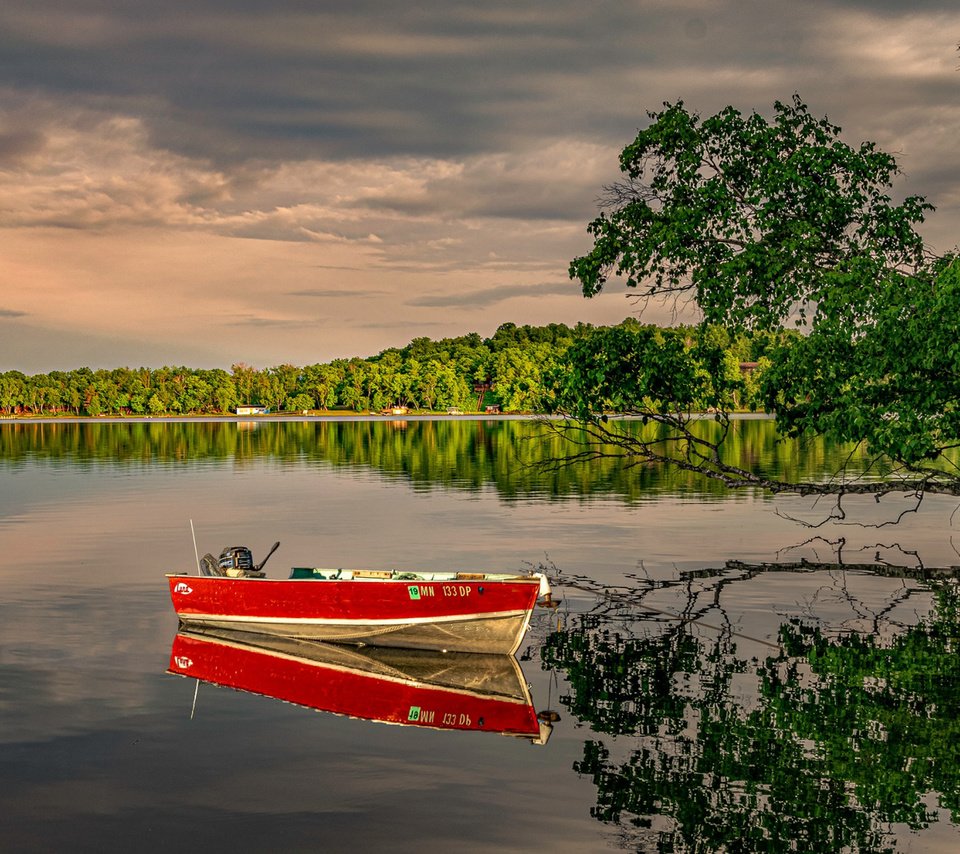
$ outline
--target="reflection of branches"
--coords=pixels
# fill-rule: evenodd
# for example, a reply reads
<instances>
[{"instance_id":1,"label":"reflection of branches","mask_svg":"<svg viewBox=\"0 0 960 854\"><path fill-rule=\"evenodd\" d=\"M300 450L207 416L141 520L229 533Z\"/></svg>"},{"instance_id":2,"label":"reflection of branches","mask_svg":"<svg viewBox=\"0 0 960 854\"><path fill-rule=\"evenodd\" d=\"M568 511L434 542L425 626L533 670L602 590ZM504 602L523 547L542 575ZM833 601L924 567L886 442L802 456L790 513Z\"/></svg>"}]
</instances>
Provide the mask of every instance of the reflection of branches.
<instances>
[{"instance_id":1,"label":"reflection of branches","mask_svg":"<svg viewBox=\"0 0 960 854\"><path fill-rule=\"evenodd\" d=\"M843 549L846 543L846 539L842 536L836 540L829 540L821 536L814 536L798 544L781 549L776 552L778 557L785 552L792 551L811 546L815 543L820 542L828 546L834 551L835 557L835 562L839 564L843 564L842 553Z\"/></svg>"},{"instance_id":2,"label":"reflection of branches","mask_svg":"<svg viewBox=\"0 0 960 854\"><path fill-rule=\"evenodd\" d=\"M860 548L861 552L871 549L877 549L875 556L875 562L888 566L896 566L895 564L891 564L881 558L879 549L895 550L904 555L912 557L915 559L919 568L923 569L923 564L918 551L905 549L897 543L888 544L878 543L871 546L867 546Z\"/></svg>"},{"instance_id":3,"label":"reflection of branches","mask_svg":"<svg viewBox=\"0 0 960 854\"><path fill-rule=\"evenodd\" d=\"M706 591L695 590L692 585L693 575L683 574L677 579L670 581L645 581L642 587L627 587L620 585L610 585L582 575L571 575L551 574L546 566L540 565L537 569L547 575L552 587L571 589L592 594L596 597L594 604L585 612L590 615L609 618L626 610L628 617L630 611L636 609L659 618L661 622L674 623L677 630L693 624L720 633L728 632L740 638L779 649L776 643L732 631L727 617L720 603L721 592L726 585L742 579L733 577L721 578L715 586ZM678 614L647 603L646 598L654 592L675 588L685 590L687 600ZM716 610L721 614L725 625L716 625L706 621L705 615ZM709 593L709 600L704 604L698 603L704 591Z\"/></svg>"},{"instance_id":4,"label":"reflection of branches","mask_svg":"<svg viewBox=\"0 0 960 854\"><path fill-rule=\"evenodd\" d=\"M819 528L831 522L838 525L854 525L861 528L881 528L898 524L906 515L918 512L925 496L926 491L917 491L912 493L916 500L914 505L900 512L895 519L891 519L880 523L852 522L846 522L846 513L842 505L843 494L837 495L833 510L826 517L815 523L811 523L783 512L779 507L775 509L776 514L780 517L808 528L814 529ZM881 496L877 495L874 500L879 501Z\"/></svg>"},{"instance_id":5,"label":"reflection of branches","mask_svg":"<svg viewBox=\"0 0 960 854\"><path fill-rule=\"evenodd\" d=\"M841 628L847 628L858 622L869 625L873 636L880 636L882 623L900 629L906 628L900 620L886 619L901 605L921 590L915 586L908 586L905 579L901 579L901 586L888 596L882 607L875 609L871 608L851 591L848 584L848 572L844 569L837 571L830 571L829 575L833 583L819 587L810 598L804 609L806 619L815 623L819 621L816 616L815 606L829 597L843 601L853 614L852 620L845 620L840 623Z\"/></svg>"},{"instance_id":6,"label":"reflection of branches","mask_svg":"<svg viewBox=\"0 0 960 854\"><path fill-rule=\"evenodd\" d=\"M731 489L758 488L775 494L792 493L804 496L838 496L838 501L845 495L873 495L877 500L891 493L907 492L921 496L926 493L960 495L960 474L934 468L907 466L883 456L873 458L862 473L851 476L846 464L833 476L822 481L789 481L767 476L724 461L722 453L731 425L730 413L720 410L710 416L719 427L719 438L709 439L692 427L704 421L703 417L689 412L645 408L620 413L618 417L639 419L643 425L654 424L666 431L655 435L618 429L615 422L603 414L583 422L566 416L558 420L539 419L548 430L569 441L574 450L567 456L544 459L539 465L550 472L575 463L587 463L609 458L621 459L626 468L649 464L664 464L718 481ZM882 464L890 469L875 480L867 476Z\"/></svg>"},{"instance_id":7,"label":"reflection of branches","mask_svg":"<svg viewBox=\"0 0 960 854\"><path fill-rule=\"evenodd\" d=\"M814 529L822 527L832 522L841 525L846 518L846 514L842 505L842 496L837 496L836 501L833 508L829 514L816 523L811 523L798 517L795 517L782 511L779 507L775 508L776 515L787 520L798 524L807 528Z\"/></svg>"},{"instance_id":8,"label":"reflection of branches","mask_svg":"<svg viewBox=\"0 0 960 854\"><path fill-rule=\"evenodd\" d=\"M782 571L794 571L798 568L808 571L815 569L828 569L834 566L849 569L853 569L885 575L892 575L901 573L906 577L926 578L927 570L918 551L905 548L897 542L885 543L879 542L861 546L852 550L853 554L874 552L873 563L864 562L852 563L845 559L846 538L841 537L836 540L829 540L819 535L802 542L777 551L777 555L807 547L819 542L829 546L835 555L832 561L809 561L801 557L800 563L776 563L751 565L761 567L778 568ZM894 552L913 561L914 566L908 566L903 563L894 563L880 556L882 550ZM944 569L933 567L928 570L935 576L954 573L954 567ZM748 566L738 561L728 561L727 566Z\"/></svg>"},{"instance_id":9,"label":"reflection of branches","mask_svg":"<svg viewBox=\"0 0 960 854\"><path fill-rule=\"evenodd\" d=\"M874 573L900 579L875 607L856 595L854 564L748 564L731 561L721 568L686 572L658 586L640 585L638 599L668 587L684 599L673 622L634 617L657 632L638 639L625 637L597 615L550 637L543 651L546 665L565 669L572 693L561 701L594 731L574 769L598 787L594 818L615 825L622 845L640 850L891 850L897 846L891 830L898 823L917 830L939 819L926 805L931 791L956 822L960 811L956 743L959 736L955 707L959 662L954 648L960 607L960 585L932 584L933 611L906 626L894 614L924 588L907 582L912 578L959 578L960 569L861 565ZM742 584L765 572L824 572L830 580L817 588L801 614L780 624L781 651L763 660L738 660L733 624L723 602ZM690 635L690 619L716 610L723 616L712 640ZM845 603L862 627L846 619L826 627L820 615L837 602ZM618 585L608 603L628 599L631 592ZM602 734L634 736L606 744ZM884 643L877 643L880 629L894 630Z\"/></svg>"},{"instance_id":10,"label":"reflection of branches","mask_svg":"<svg viewBox=\"0 0 960 854\"><path fill-rule=\"evenodd\" d=\"M803 565L824 568L828 567L830 563L849 568L854 566L870 571L877 571L878 565L889 567L895 570L909 571L908 567L901 563L892 563L881 556L881 550L892 551L911 559L919 569L923 571L924 565L918 551L910 549L906 549L898 543L877 543L861 546L853 550L854 554L874 551L874 563L851 564L843 557L847 542L845 537L840 537L835 540L830 540L818 535L796 544L781 549L776 552L778 557L785 553L812 546L818 542L830 547L834 557L833 562L808 562L803 559Z\"/></svg>"},{"instance_id":11,"label":"reflection of branches","mask_svg":"<svg viewBox=\"0 0 960 854\"><path fill-rule=\"evenodd\" d=\"M926 568L916 554L903 549L897 544L877 544L855 550L861 552L877 549L896 549L917 559L915 567L880 562L879 550L874 557L879 563L853 563L840 560L841 550L837 549L838 560L831 562L816 562L803 559L794 563L766 563L750 564L735 560L727 561L722 568L683 571L674 579L657 581L631 574L627 577L634 585L610 585L583 575L560 573L555 566L540 565L537 569L547 574L552 586L592 594L594 602L582 613L605 621L626 624L636 620L637 611L647 615L653 623L669 626L670 633L685 632L688 626L695 626L712 632L780 650L778 643L735 630L722 601L723 593L730 585L739 584L767 572L807 573L827 572L834 583L829 587L820 586L803 612L812 619L813 607L825 592L832 590L838 600L846 602L857 619L869 622L877 633L882 623L900 605L919 591L903 583L879 609L871 609L850 591L847 582L848 573L861 573L921 582L939 578L960 578L960 567ZM649 602L651 596L672 590L683 593L683 604L679 609L669 610ZM712 579L714 583L696 588L693 581ZM896 621L886 620L889 625L900 625Z\"/></svg>"}]
</instances>

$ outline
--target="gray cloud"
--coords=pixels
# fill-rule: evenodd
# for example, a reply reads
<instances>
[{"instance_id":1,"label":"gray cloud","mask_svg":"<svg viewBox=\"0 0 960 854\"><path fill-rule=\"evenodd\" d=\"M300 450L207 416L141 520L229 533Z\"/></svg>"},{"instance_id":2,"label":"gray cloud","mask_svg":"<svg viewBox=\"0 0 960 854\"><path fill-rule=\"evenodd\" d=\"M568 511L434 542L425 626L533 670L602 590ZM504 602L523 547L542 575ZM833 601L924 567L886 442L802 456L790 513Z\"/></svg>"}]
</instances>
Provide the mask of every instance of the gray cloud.
<instances>
[{"instance_id":1,"label":"gray cloud","mask_svg":"<svg viewBox=\"0 0 960 854\"><path fill-rule=\"evenodd\" d=\"M217 2L197 2L184 14L171 16L153 3L81 3L62 6L59 16L22 0L13 0L3 8L3 74L14 86L111 103L144 116L159 144L186 154L226 161L238 158L380 155L399 152L447 153L467 150L504 132L502 121L490 121L501 99L533 108L540 97L536 87L511 76L535 63L543 69L571 68L587 49L579 23L586 17L570 3L523 13L504 3L480 13L433 3L412 12L392 4L363 4L306 15L301 4L223 9Z\"/></svg>"},{"instance_id":2,"label":"gray cloud","mask_svg":"<svg viewBox=\"0 0 960 854\"><path fill-rule=\"evenodd\" d=\"M467 290L444 294L436 294L415 298L406 303L411 306L436 308L445 307L478 308L487 308L510 299L529 296L542 297L552 295L570 296L576 289L570 282L550 282L541 284L517 285L503 285L471 291Z\"/></svg>"},{"instance_id":3,"label":"gray cloud","mask_svg":"<svg viewBox=\"0 0 960 854\"><path fill-rule=\"evenodd\" d=\"M408 321L385 321L381 322L366 322L357 324L358 328L370 330L382 330L391 331L400 330L410 335L406 340L395 342L393 346L409 343L409 341L418 334L417 330L433 328L441 328L445 325L441 322L419 321L414 325Z\"/></svg>"},{"instance_id":4,"label":"gray cloud","mask_svg":"<svg viewBox=\"0 0 960 854\"><path fill-rule=\"evenodd\" d=\"M773 101L799 93L813 111L843 126L847 141L873 140L898 156L904 173L894 193L920 193L938 206L923 231L941 251L956 244L960 212L960 115L956 0L817 0L791 4L754 0L612 0L602 3L444 0L399 5L381 0L277 0L199 0L176 8L146 0L7 0L0 7L0 217L5 259L16 278L37 285L15 304L54 337L76 324L108 343L113 329L133 330L124 345L162 354L205 352L225 363L242 358L269 362L377 349L383 340L432 331L458 335L463 323L602 321L616 311L597 301L581 302L564 278L569 260L591 244L585 230L603 186L617 178L617 154L647 122L646 111L678 98L707 116L726 106L769 113ZM322 337L290 307L324 313ZM81 289L83 319L63 309ZM148 280L166 302L152 302L142 284ZM80 362L90 350L66 335ZM14 304L0 283L0 301Z\"/></svg>"},{"instance_id":5,"label":"gray cloud","mask_svg":"<svg viewBox=\"0 0 960 854\"><path fill-rule=\"evenodd\" d=\"M28 316L27 312L11 309L0 308L0 318L19 318Z\"/></svg>"},{"instance_id":6,"label":"gray cloud","mask_svg":"<svg viewBox=\"0 0 960 854\"><path fill-rule=\"evenodd\" d=\"M291 291L287 292L286 296L326 299L350 299L382 296L389 292L383 290L365 289L347 290L325 289L303 289L305 290ZM347 268L328 267L324 269L345 269Z\"/></svg>"},{"instance_id":7,"label":"gray cloud","mask_svg":"<svg viewBox=\"0 0 960 854\"><path fill-rule=\"evenodd\" d=\"M24 324L12 324L6 326L0 339L0 372L17 369L30 373L45 373L55 370L68 370L82 366L112 368L123 365L132 366L144 365L149 366L188 364L193 367L213 367L230 365L218 354L215 341L153 341L118 335L101 335L88 330L54 329Z\"/></svg>"},{"instance_id":8,"label":"gray cloud","mask_svg":"<svg viewBox=\"0 0 960 854\"><path fill-rule=\"evenodd\" d=\"M845 125L846 115L890 119L889 101L923 103L917 92L933 83L930 76L908 73L910 44L926 55L937 49L921 26L929 21L942 39L943 60L954 65L955 34L945 33L938 17L955 18L955 4L946 0L917 3L819 2L787 6L763 1L614 2L586 5L568 0L521 5L500 0L478 6L434 0L409 8L386 2L323 4L322 10L308 10L299 2L225 4L216 0L200 0L174 16L156 3L101 0L37 4L29 0L8 0L0 13L0 75L8 94L24 91L67 100L73 106L139 117L157 147L236 171L238 163L400 156L458 158L500 151L536 151L559 138L579 138L618 147L628 142L649 109L677 97L709 112L730 102L745 109L768 109L773 97L788 97L795 90ZM566 173L549 194L521 182L511 194L475 196L491 215L552 217L581 194L561 192L574 176ZM8 143L16 151L39 144L36 129L27 128ZM871 45L892 55L894 60L870 62ZM393 200L408 213L427 201ZM956 96L956 86L934 97L943 103Z\"/></svg>"},{"instance_id":9,"label":"gray cloud","mask_svg":"<svg viewBox=\"0 0 960 854\"><path fill-rule=\"evenodd\" d=\"M300 319L274 318L262 316L247 316L225 320L223 325L234 327L245 327L259 329L287 329L318 328L324 324L313 319Z\"/></svg>"},{"instance_id":10,"label":"gray cloud","mask_svg":"<svg viewBox=\"0 0 960 854\"><path fill-rule=\"evenodd\" d=\"M231 4L201 0L172 16L163 4L101 0L38 5L30 0L8 0L0 14L0 73L12 88L47 93L142 116L158 145L186 155L223 163L254 159L411 155L448 156L514 148L562 133L624 141L651 105L683 95L712 106L729 102L761 106L772 87L785 97L793 87L826 89L838 80L827 70L837 57L827 55L822 30L835 14L906 18L902 3L819 3L784 5L765 2L614 2L587 5L569 0L519 5L501 0L480 5L433 0L411 7L385 2L323 4L322 10L307 10L300 2ZM946 1L912 4L909 13L955 15L955 4Z\"/></svg>"},{"instance_id":11,"label":"gray cloud","mask_svg":"<svg viewBox=\"0 0 960 854\"><path fill-rule=\"evenodd\" d=\"M0 132L0 167L17 165L26 157L42 150L45 141L43 135L35 130L22 130L20 131Z\"/></svg>"}]
</instances>

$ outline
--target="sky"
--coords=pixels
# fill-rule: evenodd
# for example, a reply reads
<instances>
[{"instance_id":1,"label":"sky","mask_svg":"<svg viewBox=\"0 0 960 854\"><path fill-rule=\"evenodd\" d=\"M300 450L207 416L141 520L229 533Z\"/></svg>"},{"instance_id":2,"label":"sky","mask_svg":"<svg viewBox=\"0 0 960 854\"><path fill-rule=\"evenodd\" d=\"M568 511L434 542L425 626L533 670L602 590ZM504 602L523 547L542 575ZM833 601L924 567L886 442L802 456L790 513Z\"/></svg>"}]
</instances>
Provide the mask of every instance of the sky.
<instances>
[{"instance_id":1,"label":"sky","mask_svg":"<svg viewBox=\"0 0 960 854\"><path fill-rule=\"evenodd\" d=\"M620 287L586 301L566 273L570 260L592 246L585 226L595 216L603 186L617 180L617 155L663 102L679 100L706 117L727 105L771 115L773 102L799 95L815 116L828 116L852 145L868 139L896 155L902 170L895 192L924 195L937 208L921 229L934 251L947 252L960 242L960 13L956 0L597 0L418 0L417 4L360 0L6 0L0 6L0 369L34 373L81 367L303 365L377 353L420 336L492 335L500 324L615 323L638 311Z\"/></svg>"}]
</instances>

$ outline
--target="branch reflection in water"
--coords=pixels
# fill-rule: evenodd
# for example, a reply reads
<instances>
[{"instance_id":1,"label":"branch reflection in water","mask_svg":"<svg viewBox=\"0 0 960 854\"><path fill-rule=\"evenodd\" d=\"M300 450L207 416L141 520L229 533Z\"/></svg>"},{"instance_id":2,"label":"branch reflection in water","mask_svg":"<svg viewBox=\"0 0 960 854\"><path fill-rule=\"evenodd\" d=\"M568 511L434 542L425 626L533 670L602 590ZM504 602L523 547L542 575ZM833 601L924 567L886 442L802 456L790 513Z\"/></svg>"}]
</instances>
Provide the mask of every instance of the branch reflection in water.
<instances>
[{"instance_id":1,"label":"branch reflection in water","mask_svg":"<svg viewBox=\"0 0 960 854\"><path fill-rule=\"evenodd\" d=\"M544 665L562 671L570 686L560 704L592 731L573 770L593 780L598 794L591 815L617 829L626 845L657 851L730 850L894 850L906 835L937 822L960 822L960 666L956 640L960 633L960 571L883 568L808 565L752 566L732 562L722 570L683 573L672 583L635 578L633 586L603 591L583 579L566 579L570 594L591 586L598 595L567 615L564 626L546 636L541 652ZM758 639L745 603L745 582L783 585L791 573L800 573L807 596L781 608L773 644Z\"/></svg>"}]
</instances>

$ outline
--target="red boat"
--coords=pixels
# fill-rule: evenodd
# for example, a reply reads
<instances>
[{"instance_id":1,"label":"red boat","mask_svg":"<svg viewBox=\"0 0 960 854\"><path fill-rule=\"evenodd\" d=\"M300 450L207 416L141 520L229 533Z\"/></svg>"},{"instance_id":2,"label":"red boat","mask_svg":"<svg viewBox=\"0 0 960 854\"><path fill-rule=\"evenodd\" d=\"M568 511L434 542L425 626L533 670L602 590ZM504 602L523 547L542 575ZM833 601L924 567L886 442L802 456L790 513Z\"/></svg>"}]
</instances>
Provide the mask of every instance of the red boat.
<instances>
[{"instance_id":1,"label":"red boat","mask_svg":"<svg viewBox=\"0 0 960 854\"><path fill-rule=\"evenodd\" d=\"M439 729L487 731L525 738L543 745L550 733L550 724L539 722L519 666L512 656L462 654L350 646L219 630L178 632L172 645L169 672L311 708L352 717L395 724Z\"/></svg>"},{"instance_id":2,"label":"red boat","mask_svg":"<svg viewBox=\"0 0 960 854\"><path fill-rule=\"evenodd\" d=\"M254 567L243 546L224 550L219 562L206 555L201 569L211 575L168 575L170 596L183 627L218 627L286 637L414 649L513 655L519 647L539 596L549 596L550 587L543 574L511 575L476 572L422 572L303 568L294 568L289 579L275 580L262 577L263 562Z\"/></svg>"}]
</instances>

